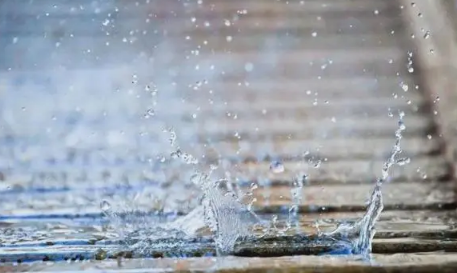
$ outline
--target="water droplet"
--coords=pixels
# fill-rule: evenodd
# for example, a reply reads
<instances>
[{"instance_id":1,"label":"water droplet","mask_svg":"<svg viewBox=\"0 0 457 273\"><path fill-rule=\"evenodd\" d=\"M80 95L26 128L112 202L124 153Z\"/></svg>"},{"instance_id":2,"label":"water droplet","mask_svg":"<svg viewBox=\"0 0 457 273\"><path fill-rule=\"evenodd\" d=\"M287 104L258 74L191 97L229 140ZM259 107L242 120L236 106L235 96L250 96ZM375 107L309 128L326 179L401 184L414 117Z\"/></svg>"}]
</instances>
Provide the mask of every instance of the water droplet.
<instances>
[{"instance_id":1,"label":"water droplet","mask_svg":"<svg viewBox=\"0 0 457 273\"><path fill-rule=\"evenodd\" d=\"M171 158L176 159L181 157L182 153L180 149L177 150L172 152L170 155Z\"/></svg>"},{"instance_id":2,"label":"water droplet","mask_svg":"<svg viewBox=\"0 0 457 273\"><path fill-rule=\"evenodd\" d=\"M400 85L403 90L403 91L407 92L409 88L409 87L406 83L402 82L401 81Z\"/></svg>"},{"instance_id":3,"label":"water droplet","mask_svg":"<svg viewBox=\"0 0 457 273\"><path fill-rule=\"evenodd\" d=\"M144 117L147 118L153 117L155 115L155 111L152 109L148 109L145 114Z\"/></svg>"},{"instance_id":4,"label":"water droplet","mask_svg":"<svg viewBox=\"0 0 457 273\"><path fill-rule=\"evenodd\" d=\"M177 136L174 130L173 132L173 129L169 129L168 131L170 135L169 137L169 141L170 145L174 146L175 142L177 138Z\"/></svg>"},{"instance_id":5,"label":"water droplet","mask_svg":"<svg viewBox=\"0 0 457 273\"><path fill-rule=\"evenodd\" d=\"M102 211L103 212L107 212L111 209L111 205L108 201L104 200L100 203L100 208Z\"/></svg>"},{"instance_id":6,"label":"water droplet","mask_svg":"<svg viewBox=\"0 0 457 273\"><path fill-rule=\"evenodd\" d=\"M228 20L225 20L224 24L227 26L230 26L231 24L232 23Z\"/></svg>"},{"instance_id":7,"label":"water droplet","mask_svg":"<svg viewBox=\"0 0 457 273\"><path fill-rule=\"evenodd\" d=\"M281 162L277 161L272 161L270 165L270 169L273 173L278 174L276 173L281 173L285 171L285 167L284 166Z\"/></svg>"},{"instance_id":8,"label":"water droplet","mask_svg":"<svg viewBox=\"0 0 457 273\"><path fill-rule=\"evenodd\" d=\"M312 37L317 37L317 32L313 32L312 35Z\"/></svg>"},{"instance_id":9,"label":"water droplet","mask_svg":"<svg viewBox=\"0 0 457 273\"><path fill-rule=\"evenodd\" d=\"M426 31L423 37L425 38L423 39L428 39L430 36L430 31Z\"/></svg>"},{"instance_id":10,"label":"water droplet","mask_svg":"<svg viewBox=\"0 0 457 273\"><path fill-rule=\"evenodd\" d=\"M192 175L190 179L191 182L196 185L199 185L202 177L200 173L196 173Z\"/></svg>"},{"instance_id":11,"label":"water droplet","mask_svg":"<svg viewBox=\"0 0 457 273\"><path fill-rule=\"evenodd\" d=\"M189 165L192 164L194 165L198 164L198 159L195 158L195 157L190 154L186 153L182 153L181 157L184 162L184 163Z\"/></svg>"},{"instance_id":12,"label":"water droplet","mask_svg":"<svg viewBox=\"0 0 457 273\"><path fill-rule=\"evenodd\" d=\"M375 15L378 15L379 13L378 9L377 11L376 9L374 12Z\"/></svg>"},{"instance_id":13,"label":"water droplet","mask_svg":"<svg viewBox=\"0 0 457 273\"><path fill-rule=\"evenodd\" d=\"M390 108L388 110L388 117L393 117L394 116Z\"/></svg>"},{"instance_id":14,"label":"water droplet","mask_svg":"<svg viewBox=\"0 0 457 273\"><path fill-rule=\"evenodd\" d=\"M410 158L401 158L397 160L396 163L397 165L402 166L403 166L410 163L411 159L410 161Z\"/></svg>"}]
</instances>

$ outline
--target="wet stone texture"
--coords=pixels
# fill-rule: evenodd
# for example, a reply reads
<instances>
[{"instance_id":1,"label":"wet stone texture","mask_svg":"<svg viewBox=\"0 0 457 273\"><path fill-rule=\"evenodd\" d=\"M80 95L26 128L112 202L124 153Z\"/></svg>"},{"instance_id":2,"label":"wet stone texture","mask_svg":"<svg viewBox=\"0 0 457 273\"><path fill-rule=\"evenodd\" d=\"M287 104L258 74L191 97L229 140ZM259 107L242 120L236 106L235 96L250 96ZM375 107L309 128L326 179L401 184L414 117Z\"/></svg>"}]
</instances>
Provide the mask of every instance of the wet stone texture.
<instances>
[{"instance_id":1,"label":"wet stone texture","mask_svg":"<svg viewBox=\"0 0 457 273\"><path fill-rule=\"evenodd\" d=\"M132 270L136 272L164 271L285 272L456 272L455 145L453 74L446 70L454 61L444 53L454 46L427 43L449 37L433 30L434 6L430 0L416 6L405 0L275 1L244 0L186 1L175 0L35 1L0 1L0 190L0 272L22 271L95 272ZM196 170L223 182L220 191L235 192L245 206L256 212L258 219L244 218L236 214L225 223L228 234L242 222L249 224L249 236L239 236L229 257L216 257L216 239L198 209L203 197ZM351 255L354 246L349 238L327 235L341 224L352 224L362 217L371 192L394 143L398 112L405 112L401 155L409 164L394 167L383 189L384 211L376 225L372 261ZM437 59L429 59L430 49L436 48ZM214 214L224 211L209 203ZM231 197L224 193L212 203Z\"/></svg>"}]
</instances>

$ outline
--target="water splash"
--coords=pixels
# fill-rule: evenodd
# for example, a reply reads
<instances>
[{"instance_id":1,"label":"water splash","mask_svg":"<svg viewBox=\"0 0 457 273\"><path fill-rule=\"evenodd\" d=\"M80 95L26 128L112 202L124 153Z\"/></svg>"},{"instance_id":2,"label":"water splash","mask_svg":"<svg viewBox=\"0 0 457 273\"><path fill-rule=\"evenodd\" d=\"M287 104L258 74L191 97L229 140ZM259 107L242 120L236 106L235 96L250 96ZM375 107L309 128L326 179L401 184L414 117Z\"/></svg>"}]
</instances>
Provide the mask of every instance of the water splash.
<instances>
[{"instance_id":1,"label":"water splash","mask_svg":"<svg viewBox=\"0 0 457 273\"><path fill-rule=\"evenodd\" d=\"M289 208L289 218L287 224L289 229L293 227L291 226L295 226L297 229L297 233L299 230L299 218L298 216L299 206L302 202L302 193L303 187L309 177L305 174L303 174L298 175L294 178L291 191L293 205Z\"/></svg>"},{"instance_id":2,"label":"water splash","mask_svg":"<svg viewBox=\"0 0 457 273\"><path fill-rule=\"evenodd\" d=\"M389 157L386 162L385 162L381 171L381 176L376 180L376 184L372 193L366 213L355 225L341 225L329 235L341 235L355 238L354 239L354 246L353 253L360 254L366 258L370 255L372 248L372 241L376 232L375 225L384 207L383 203L382 186L389 176L389 172L392 166L397 165L402 166L410 162L410 158L396 158L402 152L401 147L402 133L406 128L403 119L405 115L404 112L399 112L398 128L395 132L395 136L396 140Z\"/></svg>"},{"instance_id":3,"label":"water splash","mask_svg":"<svg viewBox=\"0 0 457 273\"><path fill-rule=\"evenodd\" d=\"M173 129L169 129L171 146L175 149L170 155L172 158L181 159L183 163L195 166L194 173L190 178L191 182L201 190L202 194L200 205L194 209L188 214L165 226L172 230L179 230L185 233L189 236L194 236L196 232L206 226L213 232L215 236L216 250L218 255L224 255L232 252L237 240L249 234L249 224L258 222L258 218L247 206L240 202L237 193L230 184L229 180L224 177L223 179L215 179L211 177L218 168L217 165L212 164L208 171L200 171L201 167L198 160L190 154L181 151L177 143L177 136Z\"/></svg>"}]
</instances>

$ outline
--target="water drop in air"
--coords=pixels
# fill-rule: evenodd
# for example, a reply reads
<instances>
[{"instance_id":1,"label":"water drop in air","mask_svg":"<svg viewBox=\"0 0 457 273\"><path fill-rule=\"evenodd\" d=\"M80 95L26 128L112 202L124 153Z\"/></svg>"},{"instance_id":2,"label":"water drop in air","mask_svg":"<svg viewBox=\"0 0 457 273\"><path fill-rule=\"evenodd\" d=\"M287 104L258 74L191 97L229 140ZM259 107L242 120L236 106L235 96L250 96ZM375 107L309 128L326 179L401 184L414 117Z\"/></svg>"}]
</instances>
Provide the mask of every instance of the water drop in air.
<instances>
[{"instance_id":1,"label":"water drop in air","mask_svg":"<svg viewBox=\"0 0 457 273\"><path fill-rule=\"evenodd\" d=\"M428 31L426 31L423 37L424 39L428 39L430 36L430 32Z\"/></svg>"},{"instance_id":2,"label":"water drop in air","mask_svg":"<svg viewBox=\"0 0 457 273\"><path fill-rule=\"evenodd\" d=\"M285 168L283 164L281 162L277 161L272 161L274 162L271 162L270 166L270 170L274 173L280 173L284 172Z\"/></svg>"},{"instance_id":3,"label":"water drop in air","mask_svg":"<svg viewBox=\"0 0 457 273\"><path fill-rule=\"evenodd\" d=\"M104 200L100 203L100 209L104 212L106 212L110 210L111 209L111 205L108 201Z\"/></svg>"},{"instance_id":4,"label":"water drop in air","mask_svg":"<svg viewBox=\"0 0 457 273\"><path fill-rule=\"evenodd\" d=\"M401 81L400 85L403 90L403 91L407 92L409 88L409 87L406 83L402 82Z\"/></svg>"},{"instance_id":5,"label":"water drop in air","mask_svg":"<svg viewBox=\"0 0 457 273\"><path fill-rule=\"evenodd\" d=\"M411 159L410 161L410 158L401 158L397 160L396 159L396 164L400 166L403 166L410 163Z\"/></svg>"}]
</instances>

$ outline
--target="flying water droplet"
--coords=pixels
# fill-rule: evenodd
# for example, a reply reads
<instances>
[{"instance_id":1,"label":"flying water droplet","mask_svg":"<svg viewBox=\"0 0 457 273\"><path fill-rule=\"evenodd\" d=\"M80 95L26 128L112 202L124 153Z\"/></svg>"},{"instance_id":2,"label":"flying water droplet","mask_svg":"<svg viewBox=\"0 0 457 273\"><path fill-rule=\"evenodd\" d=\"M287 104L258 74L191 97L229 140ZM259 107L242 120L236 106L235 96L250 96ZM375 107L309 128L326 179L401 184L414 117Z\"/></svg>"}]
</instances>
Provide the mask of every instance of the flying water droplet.
<instances>
[{"instance_id":1,"label":"flying water droplet","mask_svg":"<svg viewBox=\"0 0 457 273\"><path fill-rule=\"evenodd\" d=\"M391 108L388 108L388 117L393 117L393 112L392 114Z\"/></svg>"},{"instance_id":2,"label":"flying water droplet","mask_svg":"<svg viewBox=\"0 0 457 273\"><path fill-rule=\"evenodd\" d=\"M409 159L411 158L401 158L397 160L396 159L396 164L399 166L403 166L409 164L411 160Z\"/></svg>"},{"instance_id":3,"label":"flying water droplet","mask_svg":"<svg viewBox=\"0 0 457 273\"><path fill-rule=\"evenodd\" d=\"M155 111L152 109L148 109L145 114L144 117L147 119L154 116L155 115Z\"/></svg>"},{"instance_id":4,"label":"flying water droplet","mask_svg":"<svg viewBox=\"0 0 457 273\"><path fill-rule=\"evenodd\" d=\"M180 149L177 149L177 150L170 153L170 157L174 159L177 159L181 157L182 153Z\"/></svg>"},{"instance_id":5,"label":"flying water droplet","mask_svg":"<svg viewBox=\"0 0 457 273\"><path fill-rule=\"evenodd\" d=\"M285 167L284 166L281 162L277 161L272 161L274 162L271 162L270 166L270 170L274 173L276 174L281 173L285 171Z\"/></svg>"},{"instance_id":6,"label":"flying water droplet","mask_svg":"<svg viewBox=\"0 0 457 273\"><path fill-rule=\"evenodd\" d=\"M176 132L172 129L169 129L168 131L170 135L169 136L169 142L171 146L174 146L177 138Z\"/></svg>"},{"instance_id":7,"label":"flying water droplet","mask_svg":"<svg viewBox=\"0 0 457 273\"><path fill-rule=\"evenodd\" d=\"M100 209L103 210L101 211L105 213L107 212L111 209L111 205L108 201L104 200L100 203Z\"/></svg>"},{"instance_id":8,"label":"flying water droplet","mask_svg":"<svg viewBox=\"0 0 457 273\"><path fill-rule=\"evenodd\" d=\"M406 83L402 82L401 81L400 85L404 92L407 92L409 88L409 87Z\"/></svg>"},{"instance_id":9,"label":"flying water droplet","mask_svg":"<svg viewBox=\"0 0 457 273\"><path fill-rule=\"evenodd\" d=\"M424 39L428 39L430 36L430 31L426 31L423 37Z\"/></svg>"}]
</instances>

